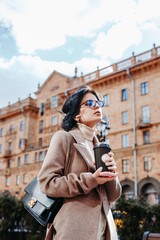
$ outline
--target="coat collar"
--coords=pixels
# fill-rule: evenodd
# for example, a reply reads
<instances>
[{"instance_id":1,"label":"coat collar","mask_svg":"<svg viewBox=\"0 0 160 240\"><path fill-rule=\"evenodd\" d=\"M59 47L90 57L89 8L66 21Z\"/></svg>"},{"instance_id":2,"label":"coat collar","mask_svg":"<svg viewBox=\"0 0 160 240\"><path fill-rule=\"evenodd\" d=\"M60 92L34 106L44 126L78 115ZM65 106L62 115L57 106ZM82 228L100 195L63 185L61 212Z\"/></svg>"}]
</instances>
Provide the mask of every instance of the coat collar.
<instances>
[{"instance_id":1,"label":"coat collar","mask_svg":"<svg viewBox=\"0 0 160 240\"><path fill-rule=\"evenodd\" d=\"M84 138L82 133L79 129L79 128L76 127L71 130L70 131L71 134L76 141L76 143L83 144L85 143L85 138ZM99 142L97 137L95 135L94 137L94 144L98 144Z\"/></svg>"},{"instance_id":2,"label":"coat collar","mask_svg":"<svg viewBox=\"0 0 160 240\"><path fill-rule=\"evenodd\" d=\"M88 171L95 171L94 158L88 148L85 142L85 137L84 139L82 132L77 128L75 128L71 130L70 133L73 137L75 139L76 143L74 143L74 145L81 155L86 163L88 168ZM98 142L98 141L96 137L94 139L95 144L96 143Z\"/></svg>"}]
</instances>

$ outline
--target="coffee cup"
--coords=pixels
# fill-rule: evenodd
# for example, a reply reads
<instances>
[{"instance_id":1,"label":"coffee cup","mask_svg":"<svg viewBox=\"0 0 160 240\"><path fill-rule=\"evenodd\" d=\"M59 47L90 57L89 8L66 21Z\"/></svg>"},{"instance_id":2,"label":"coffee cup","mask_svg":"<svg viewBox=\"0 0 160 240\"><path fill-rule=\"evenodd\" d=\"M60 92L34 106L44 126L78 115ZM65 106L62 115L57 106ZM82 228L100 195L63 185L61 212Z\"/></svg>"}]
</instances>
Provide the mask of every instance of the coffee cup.
<instances>
[{"instance_id":1,"label":"coffee cup","mask_svg":"<svg viewBox=\"0 0 160 240\"><path fill-rule=\"evenodd\" d=\"M102 156L105 154L109 153L111 150L110 146L108 144L104 143L100 143L96 145L95 145L93 149L94 150L95 162L96 169L100 168L98 167L103 167L102 171L108 171L108 168L102 160Z\"/></svg>"}]
</instances>

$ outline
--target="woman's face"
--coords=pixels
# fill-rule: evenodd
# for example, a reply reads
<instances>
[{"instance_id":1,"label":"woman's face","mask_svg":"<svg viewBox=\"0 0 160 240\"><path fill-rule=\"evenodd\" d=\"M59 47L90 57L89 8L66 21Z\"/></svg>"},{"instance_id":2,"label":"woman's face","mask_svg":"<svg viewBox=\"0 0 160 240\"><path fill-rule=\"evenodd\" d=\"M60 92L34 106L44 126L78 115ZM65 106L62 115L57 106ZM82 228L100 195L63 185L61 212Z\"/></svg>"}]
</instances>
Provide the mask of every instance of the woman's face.
<instances>
[{"instance_id":1,"label":"woman's face","mask_svg":"<svg viewBox=\"0 0 160 240\"><path fill-rule=\"evenodd\" d=\"M85 94L81 102L80 106L80 110L78 116L79 116L78 119L79 122L84 124L92 128L96 126L100 121L101 123L102 117L102 110L100 106L98 105L97 101L98 101L95 95L89 92ZM92 100L96 101L96 105L93 107L88 106L86 103L87 100Z\"/></svg>"}]
</instances>

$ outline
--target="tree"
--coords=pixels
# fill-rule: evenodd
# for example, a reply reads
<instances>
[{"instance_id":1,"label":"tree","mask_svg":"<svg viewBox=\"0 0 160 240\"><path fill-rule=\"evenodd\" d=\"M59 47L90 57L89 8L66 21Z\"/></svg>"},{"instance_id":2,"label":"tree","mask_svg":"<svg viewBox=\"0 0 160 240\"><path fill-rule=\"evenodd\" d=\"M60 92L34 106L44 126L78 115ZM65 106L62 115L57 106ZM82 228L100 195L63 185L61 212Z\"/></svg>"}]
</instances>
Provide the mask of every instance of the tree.
<instances>
[{"instance_id":1,"label":"tree","mask_svg":"<svg viewBox=\"0 0 160 240\"><path fill-rule=\"evenodd\" d=\"M5 193L0 195L0 231L3 235L3 239L12 239L14 238L12 233L15 233L15 231L19 231L19 235L22 235L17 237L19 238L17 239L24 240L24 234L27 235L25 239L34 240L43 240L44 238L46 229L39 224L28 212L24 209L22 201L17 199L9 194L10 193ZM10 235L10 237L6 236Z\"/></svg>"},{"instance_id":2,"label":"tree","mask_svg":"<svg viewBox=\"0 0 160 240\"><path fill-rule=\"evenodd\" d=\"M3 193L5 194L0 195L0 216L1 220L0 227L0 231L4 232L10 230L8 229L13 230L14 226L13 217L13 215L16 210L16 208L17 200L14 198L8 193Z\"/></svg>"},{"instance_id":3,"label":"tree","mask_svg":"<svg viewBox=\"0 0 160 240\"><path fill-rule=\"evenodd\" d=\"M117 201L116 208L117 211L114 211L114 217L119 219L119 221L116 221L117 223L118 234L120 235L120 239L127 240L141 240L143 235L144 230L145 231L158 232L160 231L160 218L159 214L160 210L160 204L155 205L153 206L148 204L146 200L144 198L132 199L126 199L122 194L122 197Z\"/></svg>"}]
</instances>

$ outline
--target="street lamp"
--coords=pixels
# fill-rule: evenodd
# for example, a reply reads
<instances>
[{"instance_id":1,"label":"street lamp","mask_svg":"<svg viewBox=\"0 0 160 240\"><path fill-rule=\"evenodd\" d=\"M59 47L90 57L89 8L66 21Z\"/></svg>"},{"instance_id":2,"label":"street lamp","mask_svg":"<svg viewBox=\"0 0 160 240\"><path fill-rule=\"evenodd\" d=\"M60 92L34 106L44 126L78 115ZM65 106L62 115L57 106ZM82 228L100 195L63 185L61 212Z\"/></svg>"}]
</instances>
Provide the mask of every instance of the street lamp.
<instances>
[{"instance_id":1,"label":"street lamp","mask_svg":"<svg viewBox=\"0 0 160 240\"><path fill-rule=\"evenodd\" d=\"M108 134L110 129L109 124L109 116L108 118L107 116L103 118L101 122L97 124L97 130L98 130L100 134L97 134L97 136L100 142L105 142L105 139Z\"/></svg>"}]
</instances>

